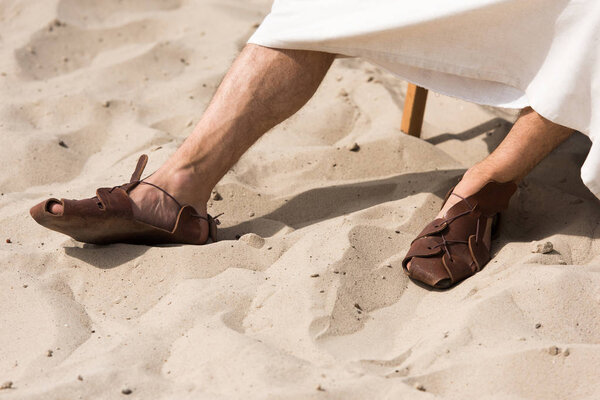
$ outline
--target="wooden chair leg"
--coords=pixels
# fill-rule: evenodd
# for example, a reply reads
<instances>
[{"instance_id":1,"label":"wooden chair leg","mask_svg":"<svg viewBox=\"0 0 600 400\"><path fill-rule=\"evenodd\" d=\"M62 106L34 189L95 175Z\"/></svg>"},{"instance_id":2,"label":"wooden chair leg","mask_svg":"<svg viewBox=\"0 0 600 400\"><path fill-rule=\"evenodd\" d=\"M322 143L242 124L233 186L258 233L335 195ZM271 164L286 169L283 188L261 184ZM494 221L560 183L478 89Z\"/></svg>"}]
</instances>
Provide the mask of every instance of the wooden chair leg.
<instances>
[{"instance_id":1,"label":"wooden chair leg","mask_svg":"<svg viewBox=\"0 0 600 400\"><path fill-rule=\"evenodd\" d=\"M409 84L405 101L401 126L401 130L405 133L415 137L420 137L423 121L428 91L428 90L413 84Z\"/></svg>"}]
</instances>

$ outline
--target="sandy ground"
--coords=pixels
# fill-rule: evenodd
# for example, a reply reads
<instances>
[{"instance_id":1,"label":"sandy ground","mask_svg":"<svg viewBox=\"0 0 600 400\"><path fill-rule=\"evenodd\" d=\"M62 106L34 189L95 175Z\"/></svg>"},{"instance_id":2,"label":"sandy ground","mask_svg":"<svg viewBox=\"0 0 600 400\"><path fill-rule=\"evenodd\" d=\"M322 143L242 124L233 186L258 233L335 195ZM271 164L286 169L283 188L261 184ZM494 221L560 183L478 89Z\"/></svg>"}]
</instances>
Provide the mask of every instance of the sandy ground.
<instances>
[{"instance_id":1,"label":"sandy ground","mask_svg":"<svg viewBox=\"0 0 600 400\"><path fill-rule=\"evenodd\" d=\"M401 271L401 260L415 234L437 213L444 193L464 169L494 148L509 129L516 113L478 106L431 94L422 141L398 132L406 84L363 60L338 59L315 97L300 113L263 137L216 187L224 199L210 203L210 213L224 212L220 242L201 247L90 246L38 226L27 213L30 206L50 196L77 198L92 196L96 188L126 182L140 153L150 154L149 172L162 163L191 131L229 64L271 5L268 0L56 0L40 1L0 0L0 233L0 373L0 399L596 399L600 398L600 206L579 180L579 169L590 143L579 134L555 152L524 181L504 217L501 237L493 242L494 258L482 272L447 292L430 291L409 281ZM536 243L553 242L551 254L532 253ZM346 148L356 141L361 147L357 153Z\"/></svg>"}]
</instances>

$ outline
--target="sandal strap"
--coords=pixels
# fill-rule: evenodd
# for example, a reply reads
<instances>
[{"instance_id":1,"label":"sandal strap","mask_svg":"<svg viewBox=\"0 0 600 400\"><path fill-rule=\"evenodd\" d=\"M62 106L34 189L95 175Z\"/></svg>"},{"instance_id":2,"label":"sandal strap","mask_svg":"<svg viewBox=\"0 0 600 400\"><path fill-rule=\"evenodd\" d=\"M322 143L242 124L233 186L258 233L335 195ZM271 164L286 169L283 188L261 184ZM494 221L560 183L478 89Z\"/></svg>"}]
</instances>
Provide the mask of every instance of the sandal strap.
<instances>
[{"instance_id":1,"label":"sandal strap","mask_svg":"<svg viewBox=\"0 0 600 400\"><path fill-rule=\"evenodd\" d=\"M135 169L132 175L130 180L130 184L132 184L140 181L141 180L141 176L146 166L148 161L148 157L146 154L142 154L139 158Z\"/></svg>"},{"instance_id":2,"label":"sandal strap","mask_svg":"<svg viewBox=\"0 0 600 400\"><path fill-rule=\"evenodd\" d=\"M155 188L159 190L169 197L171 199L178 205L179 209L183 208L183 207L178 200L164 189L152 183L141 180L141 181L136 182L140 184L145 184Z\"/></svg>"}]
</instances>

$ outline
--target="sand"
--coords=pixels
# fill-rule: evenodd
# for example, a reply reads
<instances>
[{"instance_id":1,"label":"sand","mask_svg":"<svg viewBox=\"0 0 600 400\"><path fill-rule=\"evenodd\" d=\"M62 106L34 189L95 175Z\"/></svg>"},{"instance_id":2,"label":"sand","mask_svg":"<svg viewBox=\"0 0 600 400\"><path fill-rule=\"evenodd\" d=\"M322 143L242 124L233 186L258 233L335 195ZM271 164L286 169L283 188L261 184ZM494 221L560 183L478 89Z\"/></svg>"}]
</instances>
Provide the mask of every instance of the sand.
<instances>
[{"instance_id":1,"label":"sand","mask_svg":"<svg viewBox=\"0 0 600 400\"><path fill-rule=\"evenodd\" d=\"M88 246L36 225L27 212L32 205L50 196L77 198L93 196L95 188L127 181L140 154L150 154L149 172L158 167L189 134L230 63L270 7L269 1L93 0L32 1L0 0L0 222L0 375L1 399L600 399L600 206L580 181L579 170L590 144L585 137L576 134L524 180L504 217L501 236L493 242L493 259L483 271L447 292L430 291L406 279L400 265L411 240L436 213L446 189L472 164L488 154L509 130L516 112L480 106L430 94L422 141L399 132L406 83L362 60L338 59L314 98L301 112L264 136L216 186L223 199L209 204L211 214L223 213L220 242L204 246ZM553 244L550 252L533 252L548 241ZM356 142L360 151L347 150Z\"/></svg>"}]
</instances>

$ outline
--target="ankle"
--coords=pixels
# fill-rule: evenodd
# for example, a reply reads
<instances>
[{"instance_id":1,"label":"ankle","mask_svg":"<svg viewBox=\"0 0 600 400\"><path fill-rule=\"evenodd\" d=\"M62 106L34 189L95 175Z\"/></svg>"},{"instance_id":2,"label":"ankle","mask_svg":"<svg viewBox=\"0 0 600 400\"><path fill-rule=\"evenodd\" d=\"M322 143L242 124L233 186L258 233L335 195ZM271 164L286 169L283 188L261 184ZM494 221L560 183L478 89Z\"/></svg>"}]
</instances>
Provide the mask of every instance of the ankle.
<instances>
[{"instance_id":1,"label":"ankle","mask_svg":"<svg viewBox=\"0 0 600 400\"><path fill-rule=\"evenodd\" d=\"M480 190L491 180L494 180L486 169L481 167L480 164L477 164L467 170L460 181L455 187L452 192L459 196L450 196L438 214L436 218L444 218L448 210L463 199L475 194Z\"/></svg>"},{"instance_id":2,"label":"ankle","mask_svg":"<svg viewBox=\"0 0 600 400\"><path fill-rule=\"evenodd\" d=\"M517 184L523 179L524 175L520 175L515 169L500 162L492 155L469 169L462 178L470 181L482 183L484 185L490 181L494 181L500 183L504 183L513 182Z\"/></svg>"},{"instance_id":3,"label":"ankle","mask_svg":"<svg viewBox=\"0 0 600 400\"><path fill-rule=\"evenodd\" d=\"M198 212L203 213L206 211L206 205L209 199L212 188L202 181L197 174L185 168L162 170L162 168L145 180L160 187L176 198L178 202L182 205L188 204L194 207Z\"/></svg>"},{"instance_id":4,"label":"ankle","mask_svg":"<svg viewBox=\"0 0 600 400\"><path fill-rule=\"evenodd\" d=\"M493 175L487 168L483 167L479 164L477 164L467 170L460 181L456 186L454 192L464 197L470 196L476 193L489 182L495 180Z\"/></svg>"}]
</instances>

